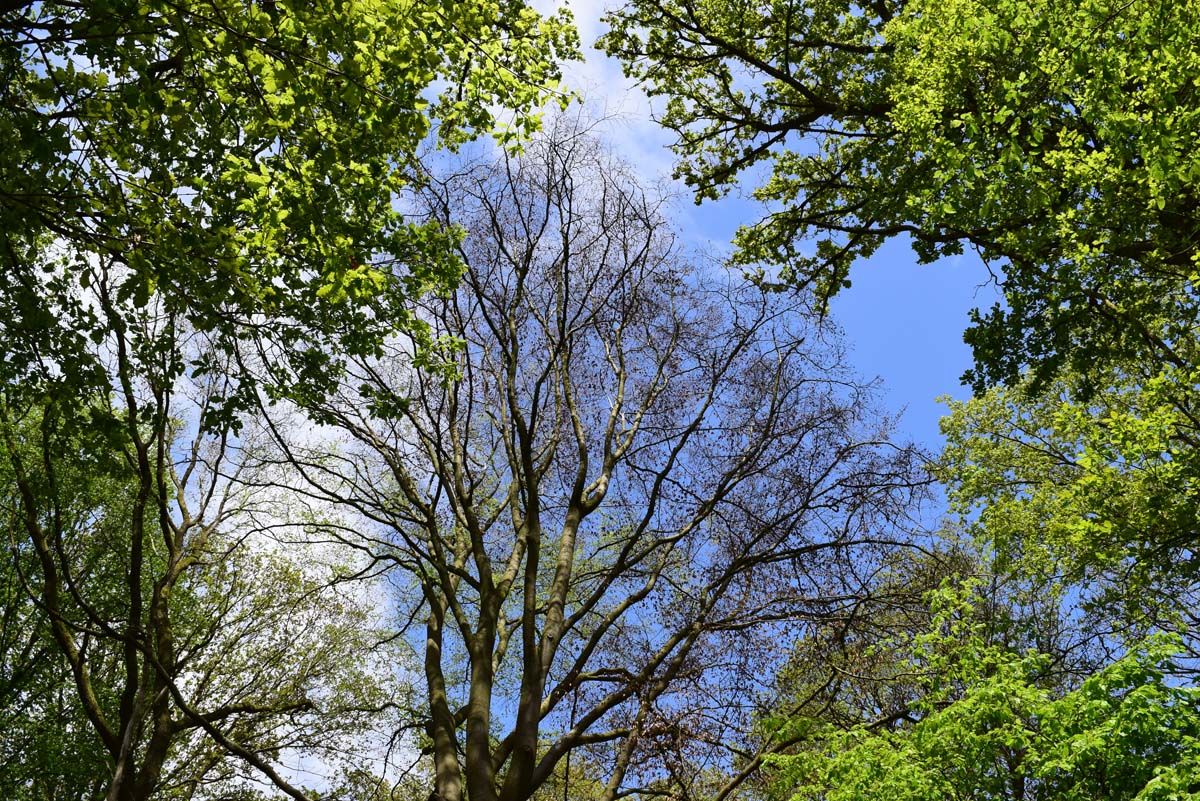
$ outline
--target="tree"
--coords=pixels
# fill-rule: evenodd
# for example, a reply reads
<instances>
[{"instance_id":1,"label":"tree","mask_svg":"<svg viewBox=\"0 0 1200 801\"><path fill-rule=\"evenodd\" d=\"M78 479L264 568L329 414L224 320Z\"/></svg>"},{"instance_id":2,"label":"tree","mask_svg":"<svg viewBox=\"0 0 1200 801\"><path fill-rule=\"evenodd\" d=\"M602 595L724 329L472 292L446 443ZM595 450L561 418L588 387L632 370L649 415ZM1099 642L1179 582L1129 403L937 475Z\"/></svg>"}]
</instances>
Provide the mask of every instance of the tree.
<instances>
[{"instance_id":1,"label":"tree","mask_svg":"<svg viewBox=\"0 0 1200 801\"><path fill-rule=\"evenodd\" d=\"M994 549L1005 572L1054 578L1074 587L1091 614L1095 631L1111 631L1128 645L1154 630L1175 631L1193 657L1200 654L1196 641L1200 562L1197 552L1197 451L1193 437L1194 424L1173 401L1181 390L1166 375L1142 382L1131 376L1094 391L1086 403L1070 400L1079 393L1069 376L1048 387L1043 395L1033 399L1024 388L996 389L967 402L953 402L942 426L948 443L939 468L957 512L972 522L974 536Z\"/></svg>"},{"instance_id":2,"label":"tree","mask_svg":"<svg viewBox=\"0 0 1200 801\"><path fill-rule=\"evenodd\" d=\"M0 407L0 519L6 545L0 715L11 722L5 746L20 768L4 774L5 797L140 800L172 793L200 799L247 787L247 775L264 776L294 798L307 798L280 771L288 753L315 755L336 771L340 760L362 767L348 751L385 722L398 694L390 673L395 657L386 653L365 600L328 586L328 576L301 569L264 537L293 519L297 509L239 483L251 441L196 429L207 394L197 385L201 408L188 408L182 389L131 380L131 365L118 354L116 374L127 380L127 393L80 400L80 407L59 415L60 402L7 386ZM189 416L194 437L186 439L178 413ZM164 322L147 314L141 321L153 327ZM101 406L88 421L89 401Z\"/></svg>"},{"instance_id":3,"label":"tree","mask_svg":"<svg viewBox=\"0 0 1200 801\"><path fill-rule=\"evenodd\" d=\"M243 338L265 335L285 343L313 392L342 351L363 353L394 327L419 327L406 303L411 296L453 283L458 271L449 236L407 222L397 208L397 196L414 177L420 147L435 126L439 143L451 147L501 124L498 108L512 111L511 125L496 134L508 143L537 126L537 107L558 87L557 59L574 53L575 37L566 14L543 19L522 3L294 2L16 2L0 6L0 125L6 145L0 166L1 300L11 313L2 330L3 380L107 386L104 367L88 357L87 341L106 338L120 322L92 307L72 306L72 286L91 281L97 262L110 263L121 271L111 288L113 300L144 307L154 295L196 330L210 334L213 348L188 368L215 371ZM245 382L230 382L226 402L209 410L232 419L250 403Z\"/></svg>"},{"instance_id":4,"label":"tree","mask_svg":"<svg viewBox=\"0 0 1200 801\"><path fill-rule=\"evenodd\" d=\"M914 704L921 701L923 672L911 672L917 646L935 622L935 613L928 598L945 585L960 586L970 581L974 590L972 610L974 631L987 645L1017 652L1030 648L1056 656L1054 668L1065 674L1080 672L1084 638L1064 623L1062 591L1043 578L1001 573L969 543L956 542L953 533L944 530L931 548L899 552L887 561L874 579L871 592L842 616L808 633L794 644L787 663L776 675L776 711L790 704L790 712L773 711L772 717L806 717L836 728L893 726L914 716Z\"/></svg>"},{"instance_id":5,"label":"tree","mask_svg":"<svg viewBox=\"0 0 1200 801\"><path fill-rule=\"evenodd\" d=\"M196 785L199 774L168 775L182 743L237 756L295 797L303 797L274 767L282 746L312 744L327 731L304 693L316 686L335 707L354 686L323 685L340 660L365 647L368 630L342 637L326 654L298 633L290 651L279 651L278 631L234 633L249 608L275 620L290 603L295 621L315 621L321 597L336 629L338 605L307 578L272 566L274 578L291 582L269 588L247 581L244 535L226 529L251 521L242 489L226 474L240 464L238 431L258 393L319 395L337 375L338 353L370 354L389 333L406 328L424 346L433 345L409 307L412 296L456 280L455 233L410 223L397 210L399 194L417 174L418 151L436 125L437 144L454 148L511 112L511 126L498 137L510 145L537 126L537 107L558 89L557 59L574 52L575 39L566 14L543 19L522 3L164 2L18 2L0 3L0 125L6 146L0 160L0 300L9 311L0 327L0 406L10 542L39 623L68 669L71 700L113 773L104 790L110 799L146 798L165 784ZM254 382L238 361L246 340L280 344L288 369ZM226 649L229 670L257 658L258 682L216 671L193 648ZM79 496L108 474L129 492ZM205 770L223 770L227 761L204 756ZM278 725L289 715L309 733ZM299 379L286 387L272 380L286 374ZM356 712L337 726L358 726ZM98 530L98 514L115 526Z\"/></svg>"},{"instance_id":6,"label":"tree","mask_svg":"<svg viewBox=\"0 0 1200 801\"><path fill-rule=\"evenodd\" d=\"M14 560L0 559L0 728L5 734L0 740L0 795L18 801L47 798L80 801L98 796L108 767L93 742L86 719L73 713L76 707L69 669L54 648L52 638L34 603L21 585L21 575L32 568L30 553L14 553ZM2 527L6 535L14 529L14 521L6 520ZM5 535L6 551L10 539Z\"/></svg>"},{"instance_id":7,"label":"tree","mask_svg":"<svg viewBox=\"0 0 1200 801\"><path fill-rule=\"evenodd\" d=\"M597 798L614 799L640 790L687 799L706 765L722 765L742 740L753 703L752 689L781 652L787 633L848 603L862 586L856 573L905 538L889 521L920 487L912 452L888 444L885 424L871 413L869 390L847 374L830 330L815 324L801 299L772 295L722 272L686 265L655 200L579 126L561 120L550 134L494 164L472 163L428 183L423 198L432 219L467 230L459 254L468 268L457 292L423 302L423 314L437 334L459 339L452 382L409 369L410 342L398 340L376 359L353 359L340 395L305 412L346 439L337 450L281 435L287 459L304 477L303 491L355 511L362 521L344 531L343 540L415 587L400 611L423 653L427 700L421 723L432 762L435 798L523 801L554 780L570 755L584 760Z\"/></svg>"},{"instance_id":8,"label":"tree","mask_svg":"<svg viewBox=\"0 0 1200 801\"><path fill-rule=\"evenodd\" d=\"M891 237L909 237L922 262L971 247L993 267L1007 303L977 317L966 337L975 349L974 389L1005 382L1044 399L1027 404L1011 393L963 407L950 431L958 440L944 476L962 489L966 504L983 508L982 538L998 545L1000 558L1017 558L1025 543L1039 551L1049 518L1055 557L1023 566L1046 573L1086 571L1135 600L1186 610L1193 568L1195 453L1198 434L1196 260L1200 258L1196 151L1185 144L1197 138L1195 5L1140 2L894 2L720 3L632 1L610 18L614 30L603 40L653 92L669 98L663 122L678 134L679 171L701 198L718 196L755 165L772 165L756 195L774 207L762 221L739 232L737 262L777 264L779 285L812 286L826 298L848 281L852 264Z\"/></svg>"},{"instance_id":9,"label":"tree","mask_svg":"<svg viewBox=\"0 0 1200 801\"><path fill-rule=\"evenodd\" d=\"M816 742L812 749L772 758L778 796L795 799L938 799L947 797L1023 801L1062 799L1161 799L1189 797L1200 787L1200 699L1195 687L1182 687L1168 678L1176 645L1165 639L1152 640L1064 692L1044 675L1049 658L1032 650L1021 654L988 644L971 620L969 596L947 587L934 599L935 625L920 639L913 668L924 680L924 691L911 724L894 729L860 727L832 734L802 718L785 724Z\"/></svg>"},{"instance_id":10,"label":"tree","mask_svg":"<svg viewBox=\"0 0 1200 801\"><path fill-rule=\"evenodd\" d=\"M931 623L899 670L914 698L899 726L878 727L871 721L840 729L824 714L783 714L776 722L777 741L799 747L771 759L778 794L794 798L1002 798L1023 799L1192 797L1200 787L1196 673L1194 447L1186 435L1192 428L1170 400L1179 390L1162 376L1146 381L1131 375L1090 392L1085 404L1067 375L1035 397L1024 387L996 389L967 402L954 402L942 426L949 442L936 471L947 485L953 508L992 557L995 574L1051 598L1048 611L1001 604L1001 615L1043 629L1066 600L1057 628L1086 648L1084 661L1040 638L996 639L994 626L978 612L991 601L977 582L965 592L947 587L932 598ZM904 640L873 645L870 653L904 653Z\"/></svg>"},{"instance_id":11,"label":"tree","mask_svg":"<svg viewBox=\"0 0 1200 801\"><path fill-rule=\"evenodd\" d=\"M941 472L981 544L995 548L998 572L1083 596L1094 643L1133 651L1077 685L1047 686L1044 657L970 645L962 658L979 672L966 677L952 664L929 681L968 689L896 734L858 728L827 742L828 754L790 757L803 797L1119 797L1194 792L1194 721L1175 713L1195 699L1158 645L1140 654L1136 643L1148 629L1181 630L1183 652L1194 651L1196 416L1196 265L1200 258L1197 177L1196 33L1195 4L1084 2L1058 6L1038 0L757 3L633 0L608 17L614 29L602 41L652 93L668 98L662 121L677 134L678 171L701 199L717 197L761 166L770 170L754 194L770 206L763 220L738 232L735 259L776 288L811 288L824 300L849 283L853 264L892 237L908 238L923 263L971 248L983 258L1004 290L1006 304L976 315L966 338L975 349L974 389L1005 382L1015 387L956 406L947 430L951 443ZM1091 743L1103 735L1129 747L1132 756L1083 764L1050 751ZM1045 721L1076 709L1108 710L1073 730L1053 731Z\"/></svg>"},{"instance_id":12,"label":"tree","mask_svg":"<svg viewBox=\"0 0 1200 801\"><path fill-rule=\"evenodd\" d=\"M721 195L757 165L770 164L770 175L754 192L773 208L761 221L738 232L736 262L778 265L784 286L813 286L824 299L848 283L852 264L892 237L909 237L921 262L973 248L997 273L1007 303L977 315L967 338L975 350L974 386L1018 381L1025 366L1033 366L1039 387L1065 366L1086 377L1098 368L1146 359L1194 372L1200 157L1191 145L1200 135L1200 111L1193 79L1199 66L1197 4L1102 0L1065 4L1034 0L926 2L922 0L884 0L862 4L833 0L722 3L699 0L632 0L608 18L613 30L601 41L652 94L669 98L661 121L677 134L678 173L695 189L697 200Z\"/></svg>"}]
</instances>

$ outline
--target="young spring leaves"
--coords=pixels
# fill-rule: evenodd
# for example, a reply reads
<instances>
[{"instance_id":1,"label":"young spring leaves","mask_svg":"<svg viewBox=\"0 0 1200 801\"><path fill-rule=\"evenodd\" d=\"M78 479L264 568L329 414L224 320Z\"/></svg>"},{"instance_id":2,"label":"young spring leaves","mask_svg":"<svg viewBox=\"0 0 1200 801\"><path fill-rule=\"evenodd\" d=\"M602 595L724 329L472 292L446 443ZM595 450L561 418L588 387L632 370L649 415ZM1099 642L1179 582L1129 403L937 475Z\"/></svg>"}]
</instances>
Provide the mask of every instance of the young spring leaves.
<instances>
[{"instance_id":1,"label":"young spring leaves","mask_svg":"<svg viewBox=\"0 0 1200 801\"><path fill-rule=\"evenodd\" d=\"M1196 292L1200 196L1200 114L1195 77L1200 70L1200 4L1108 0L1056 4L1047 0L890 0L861 4L840 0L746 2L632 0L609 17L613 30L601 41L651 93L669 98L662 123L677 133L678 172L695 190L697 199L716 197L765 166L767 176L754 192L771 210L761 221L738 232L736 262L777 267L783 285L813 286L826 298L848 282L852 264L892 237L909 236L922 262L973 248L1000 271L1008 305L979 314L968 336L976 355L975 386L1016 380L1025 365L1034 365L1042 382L1067 365L1082 373L1097 364L1147 356L1177 366L1188 361L1198 307Z\"/></svg>"},{"instance_id":2,"label":"young spring leaves","mask_svg":"<svg viewBox=\"0 0 1200 801\"><path fill-rule=\"evenodd\" d=\"M408 299L452 284L458 273L451 234L406 220L397 208L399 194L419 175L419 148L433 130L447 148L502 124L502 112L513 116L497 135L506 143L537 126L537 107L559 91L557 61L576 52L568 14L542 18L522 2L410 2L406 0L215 2L104 0L94 3L14 3L0 11L0 130L6 143L0 162L1 299L12 315L0 331L5 383L51 383L95 387L105 383L102 366L81 355L122 332L123 320L153 302L232 352L247 341L269 341L285 375L318 384L335 373L338 352L366 353L391 331L422 328L409 309ZM167 338L137 343L167 374L214 369L215 360L185 365Z\"/></svg>"}]
</instances>

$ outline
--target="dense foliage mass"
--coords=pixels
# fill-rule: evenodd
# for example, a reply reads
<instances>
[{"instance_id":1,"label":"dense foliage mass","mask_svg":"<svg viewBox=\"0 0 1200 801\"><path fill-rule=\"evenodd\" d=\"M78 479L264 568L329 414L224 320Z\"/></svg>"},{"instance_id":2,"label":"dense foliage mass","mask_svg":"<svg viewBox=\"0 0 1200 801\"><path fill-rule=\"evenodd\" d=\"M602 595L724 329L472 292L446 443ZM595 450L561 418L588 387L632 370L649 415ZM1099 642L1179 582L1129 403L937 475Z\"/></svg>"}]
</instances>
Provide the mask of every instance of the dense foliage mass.
<instances>
[{"instance_id":1,"label":"dense foliage mass","mask_svg":"<svg viewBox=\"0 0 1200 801\"><path fill-rule=\"evenodd\" d=\"M398 195L417 176L420 146L435 128L438 142L451 147L482 131L507 140L536 126L536 110L549 93L558 92L558 60L574 53L574 34L567 17L541 18L522 3L117 2L8 2L0 12L0 127L6 143L0 161L0 229L4 235L1 301L10 313L3 330L5 381L105 385L105 367L87 355L87 343L121 333L109 307L130 301L136 309L155 299L189 325L213 336L215 349L194 355L192 370L213 371L218 357L249 337L281 342L310 389L325 378L337 352L364 353L391 330L420 327L405 302L424 291L451 284L459 272L448 231L409 223L397 209ZM97 305L80 302L77 289L102 283L110 277ZM165 367L176 375L184 368L177 356L164 354ZM234 411L249 403L233 384Z\"/></svg>"},{"instance_id":2,"label":"dense foliage mass","mask_svg":"<svg viewBox=\"0 0 1200 801\"><path fill-rule=\"evenodd\" d=\"M752 181L764 215L738 232L732 266L689 252L667 216L668 201L603 145L590 124L561 115L541 131L543 108L566 102L560 68L579 48L567 11L542 16L522 0L107 0L95 3L0 1L0 534L0 797L17 801L526 801L530 799L1167 801L1200 797L1200 348L1200 155L1200 3L1139 0L762 0L626 0L601 42L664 106L682 177L701 202ZM951 403L938 458L896 441L823 310L863 258L898 236L925 262L971 250L994 272L1006 301L974 316L974 399ZM936 521L921 506L936 481L949 503Z\"/></svg>"},{"instance_id":3,"label":"dense foliage mass","mask_svg":"<svg viewBox=\"0 0 1200 801\"><path fill-rule=\"evenodd\" d=\"M1161 377L1149 381L1115 380L1081 404L1071 399L1078 390L1064 379L1034 399L1022 388L993 391L964 403L954 403L943 425L947 446L941 468L961 513L972 518L976 535L990 542L1006 567L1029 576L1060 576L1078 588L1079 600L1098 625L1117 625L1132 632L1177 631L1191 655L1198 655L1197 592L1200 588L1195 524L1200 520L1197 450L1189 435L1193 424L1168 399L1179 390Z\"/></svg>"},{"instance_id":4,"label":"dense foliage mass","mask_svg":"<svg viewBox=\"0 0 1200 801\"><path fill-rule=\"evenodd\" d=\"M969 594L944 591L932 595L936 613L931 630L916 638L912 660L903 667L918 674L919 696L910 704L911 726L833 730L822 720L794 716L780 727L782 737L799 731L798 740L815 745L796 754L771 758L779 782L793 799L932 801L949 797L979 799L1174 799L1192 797L1200 780L1200 692L1194 687L1180 687L1168 678L1178 646L1169 640L1154 640L1065 690L1053 680L1050 657L1040 653L1019 654L987 643L981 623L972 620Z\"/></svg>"}]
</instances>

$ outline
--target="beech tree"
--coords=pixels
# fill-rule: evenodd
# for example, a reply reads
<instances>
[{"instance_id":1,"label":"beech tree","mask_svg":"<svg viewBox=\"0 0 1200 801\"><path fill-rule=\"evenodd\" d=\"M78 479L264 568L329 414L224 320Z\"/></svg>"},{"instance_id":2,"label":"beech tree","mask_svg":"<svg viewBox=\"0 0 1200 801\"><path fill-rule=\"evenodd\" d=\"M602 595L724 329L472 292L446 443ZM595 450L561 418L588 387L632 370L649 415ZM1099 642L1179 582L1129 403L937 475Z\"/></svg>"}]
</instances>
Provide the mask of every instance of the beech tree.
<instances>
[{"instance_id":1,"label":"beech tree","mask_svg":"<svg viewBox=\"0 0 1200 801\"><path fill-rule=\"evenodd\" d=\"M455 381L409 369L410 341L396 341L376 358L352 360L341 393L305 411L345 440L335 449L280 436L289 462L305 478L302 491L354 511L360 519L341 539L415 586L401 611L422 657L427 696L420 724L432 762L434 797L448 801L527 800L549 781L570 783L567 760L589 757L588 781L602 800L641 791L685 799L744 742L758 684L795 631L857 597L873 560L905 539L894 523L921 484L911 451L888 444L886 423L871 411L870 390L849 375L832 332L815 322L802 297L767 293L720 270L686 263L656 199L578 126L561 121L551 134L494 163L473 162L429 182L421 197L432 220L467 231L458 253L468 267L458 291L423 302L422 314L436 334L462 342L450 356Z\"/></svg>"},{"instance_id":2,"label":"beech tree","mask_svg":"<svg viewBox=\"0 0 1200 801\"><path fill-rule=\"evenodd\" d=\"M967 336L976 353L975 386L1014 381L1031 365L1042 382L1065 366L1084 376L1100 365L1145 358L1194 371L1197 244L1198 108L1196 3L1102 0L1061 4L1044 0L962 1L888 0L864 3L830 0L717 3L700 0L632 0L608 16L613 29L601 41L651 93L668 99L661 122L677 134L678 173L695 189L697 201L724 193L762 164L769 176L753 191L769 208L762 220L739 231L737 262L776 265L766 278L832 295L851 279L853 264L890 238L907 237L923 263L972 248L994 267L1007 304L980 313Z\"/></svg>"},{"instance_id":3,"label":"beech tree","mask_svg":"<svg viewBox=\"0 0 1200 801\"><path fill-rule=\"evenodd\" d=\"M1110 630L1081 615L1074 591L1054 576L1012 569L1012 564L997 560L955 528L947 526L925 548L900 551L881 566L864 598L796 639L786 663L777 670L758 726L761 757L738 766L761 797L790 797L803 770L824 770L823 760L862 739L904 737L931 714L963 699L964 683L959 680L958 660L980 659L983 650L1015 660L1035 652L1037 669L1025 675L1051 698L1070 692L1114 660L1114 640ZM947 599L967 600L948 610Z\"/></svg>"},{"instance_id":4,"label":"beech tree","mask_svg":"<svg viewBox=\"0 0 1200 801\"><path fill-rule=\"evenodd\" d=\"M107 385L104 367L88 357L87 339L103 339L117 323L92 309L70 307L71 286L88 280L96 260L115 261L123 270L113 296L143 306L155 295L193 328L208 334L214 347L187 367L203 372L229 367L223 360L244 337L268 336L286 343L311 392L333 371L337 352L369 352L372 342L397 327L421 328L406 307L409 296L453 282L458 271L448 239L429 226L411 225L395 207L396 196L413 178L421 144L435 131L439 144L451 148L484 131L511 142L536 126L539 105L559 91L557 61L574 53L575 37L566 14L543 19L523 3L296 2L17 2L0 5L0 126L5 144L0 161L0 257L4 263L0 299L10 311L2 329L4 381L47 380L45 363L53 363L59 384ZM251 403L245 381L228 383L225 403L209 410L232 418Z\"/></svg>"},{"instance_id":5,"label":"beech tree","mask_svg":"<svg viewBox=\"0 0 1200 801\"><path fill-rule=\"evenodd\" d=\"M855 263L895 237L909 240L922 263L972 250L987 263L1004 294L1004 303L976 313L966 336L976 357L968 378L978 393L1000 383L1012 387L954 407L944 477L979 541L995 549L998 570L1048 581L1088 600L1089 625L1111 634L1118 653L1154 629L1176 630L1194 655L1196 443L1198 430L1197 307L1197 179L1196 10L1195 3L925 0L712 3L701 0L631 0L612 13L604 46L666 103L661 121L676 133L677 172L703 201L762 174L753 194L767 205L762 218L738 232L734 259L777 288L808 287L828 298L850 282Z\"/></svg>"},{"instance_id":6,"label":"beech tree","mask_svg":"<svg viewBox=\"0 0 1200 801\"><path fill-rule=\"evenodd\" d=\"M13 773L11 790L22 795L40 787L61 796L133 801L177 791L199 797L244 783L248 773L299 800L308 797L280 767L289 750L320 754L332 764L348 739L378 727L395 700L386 671L374 676L376 632L364 602L325 587L328 576L313 575L274 550L265 535L298 513L284 501L242 483L254 443L233 433L233 422L214 423L205 417L235 376L187 381L177 376L177 362L211 347L210 339L189 330L166 301L115 297L125 274L111 259L91 266L86 289L74 287L73 309L87 309L111 325L111 333L79 356L104 366L116 387L70 396L50 382L7 383L0 394L0 514L7 553L5 618L19 625L19 639L6 630L4 652L17 680L0 698L4 717L17 720L14 758L27 769ZM78 766L62 764L59 742L81 756ZM40 365L48 372L60 370L50 358Z\"/></svg>"}]
</instances>

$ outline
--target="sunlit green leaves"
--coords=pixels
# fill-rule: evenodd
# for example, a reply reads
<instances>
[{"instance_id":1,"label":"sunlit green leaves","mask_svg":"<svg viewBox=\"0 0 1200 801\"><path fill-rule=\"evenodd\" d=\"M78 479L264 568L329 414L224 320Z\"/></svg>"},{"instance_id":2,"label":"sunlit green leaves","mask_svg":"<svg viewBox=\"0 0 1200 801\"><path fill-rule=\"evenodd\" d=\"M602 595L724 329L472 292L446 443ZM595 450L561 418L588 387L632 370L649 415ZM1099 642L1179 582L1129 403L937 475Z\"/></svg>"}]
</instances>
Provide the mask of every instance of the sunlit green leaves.
<instances>
[{"instance_id":1,"label":"sunlit green leaves","mask_svg":"<svg viewBox=\"0 0 1200 801\"><path fill-rule=\"evenodd\" d=\"M728 3L632 1L609 17L614 29L602 41L652 93L668 98L664 123L677 133L678 173L695 189L697 200L717 196L746 179L770 213L738 233L735 260L787 285L812 286L825 297L845 287L851 266L890 237L907 236L923 262L974 249L1000 271L1007 304L978 314L968 338L976 354L975 386L1015 381L1030 364L1043 382L1067 366L1083 374L1092 365L1146 356L1170 360L1193 335L1198 306L1192 282L1197 257L1200 114L1195 76L1200 73L1200 7L1195 3L1101 0L1063 4L1037 0L851 3L842 1Z\"/></svg>"},{"instance_id":2,"label":"sunlit green leaves","mask_svg":"<svg viewBox=\"0 0 1200 801\"><path fill-rule=\"evenodd\" d=\"M1178 645L1166 638L1148 640L1142 647L1086 679L1079 687L1059 696L1044 679L1049 660L1041 654L1012 654L983 644L979 638L949 639L934 629L925 640L931 648L950 642L953 661L934 666L919 721L896 729L859 727L842 733L819 732L820 744L793 755L768 758L779 797L828 801L933 801L948 798L1062 801L1078 799L1178 799L1194 797L1200 789L1200 693L1166 678ZM917 661L912 668L923 671L929 666Z\"/></svg>"},{"instance_id":3,"label":"sunlit green leaves","mask_svg":"<svg viewBox=\"0 0 1200 801\"><path fill-rule=\"evenodd\" d=\"M158 0L112 0L100 4L40 3L3 12L0 68L5 78L0 116L6 147L0 159L0 225L5 237L4 305L15 309L16 323L3 328L4 379L83 380L88 367L66 363L71 336L102 342L116 331L115 317L134 314L153 300L231 352L250 340L268 341L282 353L320 348L336 366L337 354L366 352L384 336L409 329L428 341L407 303L418 292L444 290L458 278L452 235L404 219L401 196L421 176L419 150L431 135L448 148L508 124L498 136L507 142L537 126L538 110L547 99L564 100L557 63L577 50L568 13L543 18L520 1L455 3L392 0L169 3ZM80 301L70 294L77 285L111 293L112 306ZM43 339L35 354L26 350L30 336ZM46 281L43 271L65 279L61 287ZM289 372L281 363L277 383Z\"/></svg>"},{"instance_id":4,"label":"sunlit green leaves","mask_svg":"<svg viewBox=\"0 0 1200 801\"><path fill-rule=\"evenodd\" d=\"M1127 379L1095 392L1086 404L1071 399L1078 391L1064 382L1036 400L1020 389L994 391L970 401L953 404L942 425L948 444L939 468L958 511L972 520L977 537L990 545L1006 569L1032 574L1059 575L1083 585L1082 596L1139 629L1153 624L1171 626L1195 596L1196 576L1193 534L1200 511L1200 463L1190 438L1193 424L1177 399L1195 385L1195 377L1168 370L1145 383Z\"/></svg>"}]
</instances>

